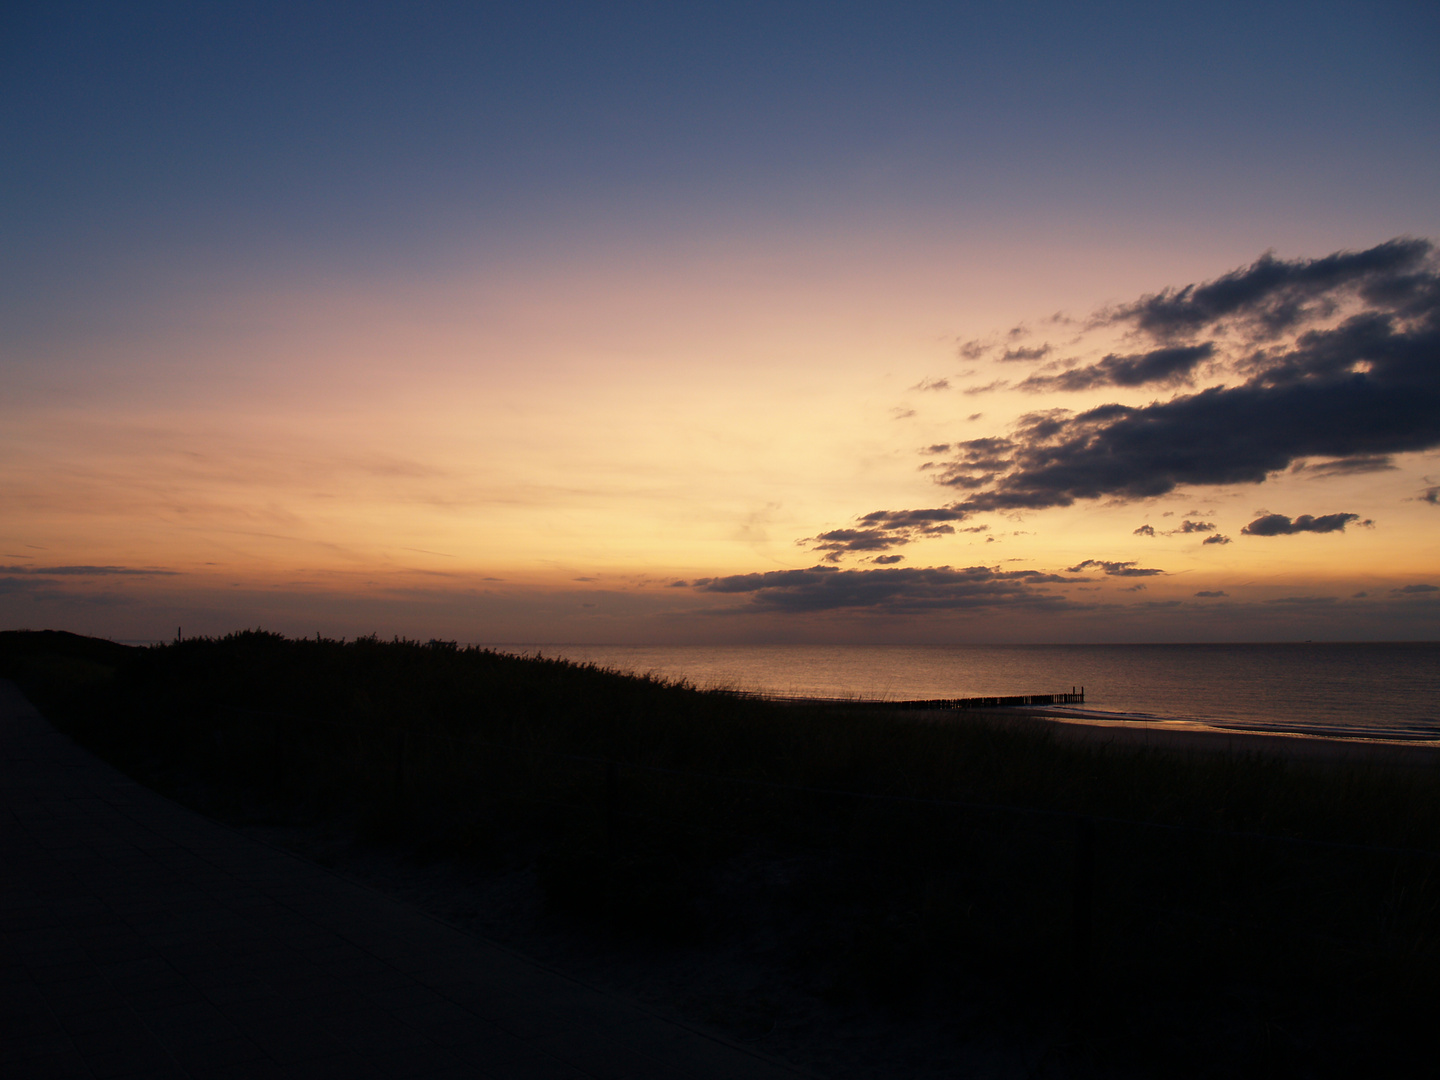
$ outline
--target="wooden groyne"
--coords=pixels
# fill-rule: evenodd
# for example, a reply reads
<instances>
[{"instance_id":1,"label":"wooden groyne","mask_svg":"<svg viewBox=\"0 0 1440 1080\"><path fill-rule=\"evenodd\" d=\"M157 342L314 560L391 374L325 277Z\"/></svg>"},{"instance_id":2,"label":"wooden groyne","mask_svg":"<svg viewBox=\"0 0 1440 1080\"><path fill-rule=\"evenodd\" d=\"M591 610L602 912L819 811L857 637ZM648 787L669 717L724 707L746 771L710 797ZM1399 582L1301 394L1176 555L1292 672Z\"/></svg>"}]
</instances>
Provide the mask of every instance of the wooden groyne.
<instances>
[{"instance_id":1,"label":"wooden groyne","mask_svg":"<svg viewBox=\"0 0 1440 1080\"><path fill-rule=\"evenodd\" d=\"M1078 687L1069 692L1055 693L944 699L888 700L802 698L782 695L753 695L763 699L785 703L802 704L821 702L855 708L915 711L926 710L969 710L1011 707L1069 705L1083 705L1085 701L1084 687Z\"/></svg>"},{"instance_id":2,"label":"wooden groyne","mask_svg":"<svg viewBox=\"0 0 1440 1080\"><path fill-rule=\"evenodd\" d=\"M1067 692L1057 693L947 699L912 700L876 703L892 708L910 710L962 710L1010 707L1066 705L1083 705L1085 701L1084 687Z\"/></svg>"}]
</instances>

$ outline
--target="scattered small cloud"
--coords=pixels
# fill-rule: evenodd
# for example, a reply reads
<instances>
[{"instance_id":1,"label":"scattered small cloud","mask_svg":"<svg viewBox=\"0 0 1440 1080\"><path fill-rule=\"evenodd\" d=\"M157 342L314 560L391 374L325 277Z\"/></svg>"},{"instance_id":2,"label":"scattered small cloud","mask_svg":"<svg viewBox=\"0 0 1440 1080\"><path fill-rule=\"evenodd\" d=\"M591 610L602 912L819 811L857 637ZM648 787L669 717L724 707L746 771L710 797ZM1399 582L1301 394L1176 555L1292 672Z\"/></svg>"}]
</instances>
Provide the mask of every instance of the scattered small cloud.
<instances>
[{"instance_id":1,"label":"scattered small cloud","mask_svg":"<svg viewBox=\"0 0 1440 1080\"><path fill-rule=\"evenodd\" d=\"M966 395L973 396L993 392L1008 387L1009 384L1007 380L995 380L988 384L981 386L975 386L964 388L961 392Z\"/></svg>"},{"instance_id":2,"label":"scattered small cloud","mask_svg":"<svg viewBox=\"0 0 1440 1080\"><path fill-rule=\"evenodd\" d=\"M914 417L917 412L913 409L902 407L896 407L891 410L893 420L902 420Z\"/></svg>"},{"instance_id":3,"label":"scattered small cloud","mask_svg":"<svg viewBox=\"0 0 1440 1080\"><path fill-rule=\"evenodd\" d=\"M1217 533L1208 536L1202 542L1202 546L1213 545L1226 545L1232 542L1230 538L1222 534Z\"/></svg>"},{"instance_id":4,"label":"scattered small cloud","mask_svg":"<svg viewBox=\"0 0 1440 1080\"><path fill-rule=\"evenodd\" d=\"M1336 513L1322 516L1302 515L1294 519L1282 514L1264 514L1242 528L1242 534L1263 537L1298 534L1305 532L1320 533L1343 532L1348 524L1359 522L1363 525L1374 523L1368 520L1361 522L1358 513Z\"/></svg>"},{"instance_id":5,"label":"scattered small cloud","mask_svg":"<svg viewBox=\"0 0 1440 1080\"><path fill-rule=\"evenodd\" d=\"M950 383L947 378L933 379L927 377L909 389L919 391L942 391L950 388Z\"/></svg>"},{"instance_id":6,"label":"scattered small cloud","mask_svg":"<svg viewBox=\"0 0 1440 1080\"><path fill-rule=\"evenodd\" d=\"M1041 345L1032 347L1015 347L1007 348L997 359L1002 362L1031 362L1041 360L1051 353L1052 347L1046 343ZM1014 336L1019 328L1010 332Z\"/></svg>"},{"instance_id":7,"label":"scattered small cloud","mask_svg":"<svg viewBox=\"0 0 1440 1080\"><path fill-rule=\"evenodd\" d=\"M896 564L904 560L905 556L897 554L876 556L869 561L879 565L891 565Z\"/></svg>"},{"instance_id":8,"label":"scattered small cloud","mask_svg":"<svg viewBox=\"0 0 1440 1080\"><path fill-rule=\"evenodd\" d=\"M1123 562L1088 559L1065 569L1070 573L1080 573L1090 570L1102 570L1107 576L1122 577L1140 577L1164 575L1165 571L1160 569L1139 567L1134 561Z\"/></svg>"},{"instance_id":9,"label":"scattered small cloud","mask_svg":"<svg viewBox=\"0 0 1440 1080\"><path fill-rule=\"evenodd\" d=\"M1208 533L1213 533L1216 527L1213 523L1186 519L1175 529L1158 532L1151 524L1144 524L1134 530L1132 535L1139 535L1153 538L1159 535L1169 536ZM1173 516L1169 511L1164 516Z\"/></svg>"},{"instance_id":10,"label":"scattered small cloud","mask_svg":"<svg viewBox=\"0 0 1440 1080\"><path fill-rule=\"evenodd\" d=\"M862 516L853 527L830 530L799 542L811 545L811 550L824 553L827 561L836 562L846 553L881 552L927 537L953 534L956 530L952 522L964 516L946 508L928 509L895 511L881 510ZM988 526L968 526L965 531L973 532L984 531Z\"/></svg>"}]
</instances>

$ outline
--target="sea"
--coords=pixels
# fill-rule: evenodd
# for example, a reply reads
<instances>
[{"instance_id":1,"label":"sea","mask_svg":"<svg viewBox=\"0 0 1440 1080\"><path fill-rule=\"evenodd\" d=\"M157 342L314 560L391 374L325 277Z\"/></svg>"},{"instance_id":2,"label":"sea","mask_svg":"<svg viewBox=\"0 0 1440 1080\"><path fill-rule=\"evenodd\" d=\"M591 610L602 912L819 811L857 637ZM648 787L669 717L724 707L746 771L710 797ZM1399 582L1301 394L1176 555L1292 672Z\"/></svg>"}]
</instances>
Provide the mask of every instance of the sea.
<instances>
[{"instance_id":1,"label":"sea","mask_svg":"<svg viewBox=\"0 0 1440 1080\"><path fill-rule=\"evenodd\" d=\"M1408 739L1440 739L1440 643L1306 643L1274 644L998 645L694 645L634 646L498 644L489 647L512 653L562 658L621 671L687 681L696 686L783 697L895 701L1059 693L1084 688L1086 712L1141 722L1198 721L1222 727Z\"/></svg>"}]
</instances>

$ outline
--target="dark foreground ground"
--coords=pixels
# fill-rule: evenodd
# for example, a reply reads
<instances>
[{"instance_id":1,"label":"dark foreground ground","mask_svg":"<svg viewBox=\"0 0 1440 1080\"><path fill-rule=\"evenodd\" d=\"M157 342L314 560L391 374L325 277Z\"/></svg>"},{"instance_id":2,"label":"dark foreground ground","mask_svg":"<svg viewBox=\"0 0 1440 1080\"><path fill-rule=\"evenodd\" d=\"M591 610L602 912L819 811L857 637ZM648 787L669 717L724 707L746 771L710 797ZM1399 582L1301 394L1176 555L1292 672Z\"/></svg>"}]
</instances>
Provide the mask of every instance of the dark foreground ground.
<instances>
[{"instance_id":1,"label":"dark foreground ground","mask_svg":"<svg viewBox=\"0 0 1440 1080\"><path fill-rule=\"evenodd\" d=\"M544 962L827 1076L1331 1075L1401 1073L1426 1055L1436 994L1436 870L1440 817L1434 770L1359 763L1318 765L1253 755L1190 755L1058 740L1042 726L976 720L938 722L764 704L560 663L411 643L295 641L249 634L133 652L94 642L5 638L9 666L65 729L149 785L269 842L283 844Z\"/></svg>"},{"instance_id":2,"label":"dark foreground ground","mask_svg":"<svg viewBox=\"0 0 1440 1080\"><path fill-rule=\"evenodd\" d=\"M10 683L0 680L0 774L4 821L0 849L7 880L0 915L0 1064L6 1077L488 1077L497 1080L591 1080L606 1078L793 1080L801 1074L582 985L350 881L223 827L141 787L84 751L43 720Z\"/></svg>"}]
</instances>

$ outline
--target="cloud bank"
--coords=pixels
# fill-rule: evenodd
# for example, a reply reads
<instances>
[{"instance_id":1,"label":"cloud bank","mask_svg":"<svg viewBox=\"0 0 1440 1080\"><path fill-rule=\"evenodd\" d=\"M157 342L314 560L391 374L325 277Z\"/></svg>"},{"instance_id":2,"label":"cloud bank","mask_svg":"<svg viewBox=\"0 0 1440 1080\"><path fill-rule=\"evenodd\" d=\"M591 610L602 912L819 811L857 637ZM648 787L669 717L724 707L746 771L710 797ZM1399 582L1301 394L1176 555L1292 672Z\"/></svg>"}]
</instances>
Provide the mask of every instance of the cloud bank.
<instances>
[{"instance_id":1,"label":"cloud bank","mask_svg":"<svg viewBox=\"0 0 1440 1080\"><path fill-rule=\"evenodd\" d=\"M1062 576L1035 571L1002 571L985 566L842 570L832 566L819 565L804 569L745 574L698 580L694 586L703 593L748 594L752 602L741 610L801 613L848 609L856 611L897 614L1022 606L1041 609L1053 609L1071 606L1067 600L1043 590L1042 586L1073 581Z\"/></svg>"},{"instance_id":2,"label":"cloud bank","mask_svg":"<svg viewBox=\"0 0 1440 1080\"><path fill-rule=\"evenodd\" d=\"M1224 374L1244 380L1142 406L1107 404L1074 415L1057 409L1024 417L1012 436L964 441L938 478L941 484L974 493L953 506L962 512L1048 508L1101 497L1146 498L1166 494L1178 487L1262 482L1267 475L1309 458L1372 461L1391 454L1440 447L1440 276L1430 242L1398 239L1361 253L1340 253L1321 260L1279 260L1269 256L1211 283L1158 293L1104 315L1104 321L1153 339L1158 348L1137 356L1110 357L1077 375L1087 385L1135 385L1135 381L1188 374L1201 359L1216 358ZM1202 335L1209 338L1177 345L1175 338ZM1277 334L1294 331L1293 339L1275 345ZM1312 325L1339 316L1334 325Z\"/></svg>"},{"instance_id":3,"label":"cloud bank","mask_svg":"<svg viewBox=\"0 0 1440 1080\"><path fill-rule=\"evenodd\" d=\"M1112 354L1087 367L1029 377L1022 388L1054 392L1188 383L1202 367L1222 383L1145 405L1105 404L1077 413L1058 407L1025 415L1010 433L955 442L930 468L936 482L961 497L934 510L875 511L861 518L853 537L821 535L816 550L839 553L841 544L862 540L870 552L953 530L957 523L981 513L1042 510L1094 499L1141 500L1165 495L1180 487L1259 484L1270 475L1297 466L1324 476L1386 469L1393 454L1440 448L1440 262L1430 241L1398 238L1362 252L1338 252L1323 258L1285 260L1269 255L1210 282L1162 291L1099 313L1090 328L1118 328L1149 347L1133 353ZM1290 531L1339 531L1328 516L1292 521ZM1280 535L1266 526L1252 521L1248 535ZM1038 359L1045 351L1026 357L1011 349L1005 360ZM936 524L905 526L904 518ZM1421 496L1436 503L1435 488Z\"/></svg>"}]
</instances>

